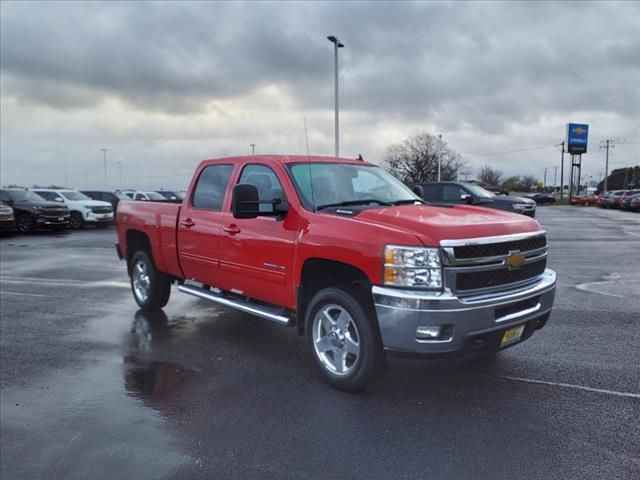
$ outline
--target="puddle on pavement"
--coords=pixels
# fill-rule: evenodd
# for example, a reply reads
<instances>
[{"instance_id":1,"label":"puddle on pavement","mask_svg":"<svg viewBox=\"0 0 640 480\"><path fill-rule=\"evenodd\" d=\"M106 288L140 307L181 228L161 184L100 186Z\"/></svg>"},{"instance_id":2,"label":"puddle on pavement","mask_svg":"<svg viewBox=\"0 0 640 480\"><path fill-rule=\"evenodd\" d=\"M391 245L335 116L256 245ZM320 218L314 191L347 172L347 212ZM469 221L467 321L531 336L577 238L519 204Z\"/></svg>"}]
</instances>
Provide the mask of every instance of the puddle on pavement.
<instances>
[{"instance_id":1,"label":"puddle on pavement","mask_svg":"<svg viewBox=\"0 0 640 480\"><path fill-rule=\"evenodd\" d=\"M173 409L180 409L179 396L198 372L177 364L154 359L154 349L165 342L184 319L169 322L164 313L150 315L138 311L132 320L129 316L130 327L124 330L120 324L98 330L111 332L104 341L109 342L119 339L109 352L101 349L78 361L82 366L57 371L26 388L5 388L0 395L3 442L1 464L2 478L54 478L77 479L157 478L194 459L178 450L167 423ZM100 318L101 323L114 319Z\"/></svg>"}]
</instances>

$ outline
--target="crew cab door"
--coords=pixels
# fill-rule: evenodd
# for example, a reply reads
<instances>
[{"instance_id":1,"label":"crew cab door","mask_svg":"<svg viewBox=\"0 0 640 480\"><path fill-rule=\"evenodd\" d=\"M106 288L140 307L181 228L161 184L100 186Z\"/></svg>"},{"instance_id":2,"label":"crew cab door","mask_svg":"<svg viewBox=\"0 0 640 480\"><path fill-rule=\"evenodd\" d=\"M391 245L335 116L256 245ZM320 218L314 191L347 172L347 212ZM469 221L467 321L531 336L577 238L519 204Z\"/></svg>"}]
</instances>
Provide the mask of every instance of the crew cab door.
<instances>
[{"instance_id":1,"label":"crew cab door","mask_svg":"<svg viewBox=\"0 0 640 480\"><path fill-rule=\"evenodd\" d=\"M177 226L178 256L182 270L186 279L198 281L207 285L219 286L220 238L221 234L222 210L228 185L233 169L233 164L212 164L205 167L200 171L189 197L185 198L180 213Z\"/></svg>"},{"instance_id":2,"label":"crew cab door","mask_svg":"<svg viewBox=\"0 0 640 480\"><path fill-rule=\"evenodd\" d=\"M290 216L275 214L273 206L270 202L275 198L279 198L286 203L286 197L280 180L272 168L263 164L245 164L235 183L251 184L257 187L260 201L260 214L257 218L247 219L235 219L230 211L230 201L223 215L220 248L220 265L223 288L250 297L282 306L294 306L292 269L294 252L295 229Z\"/></svg>"}]
</instances>

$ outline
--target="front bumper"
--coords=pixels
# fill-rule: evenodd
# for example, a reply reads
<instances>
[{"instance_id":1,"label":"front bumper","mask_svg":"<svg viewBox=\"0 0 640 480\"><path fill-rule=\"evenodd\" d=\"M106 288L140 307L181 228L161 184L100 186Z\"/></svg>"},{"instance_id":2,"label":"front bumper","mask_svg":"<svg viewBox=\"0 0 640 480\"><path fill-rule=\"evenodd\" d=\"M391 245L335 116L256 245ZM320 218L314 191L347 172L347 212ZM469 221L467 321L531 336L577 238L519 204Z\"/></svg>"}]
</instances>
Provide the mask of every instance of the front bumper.
<instances>
[{"instance_id":1,"label":"front bumper","mask_svg":"<svg viewBox=\"0 0 640 480\"><path fill-rule=\"evenodd\" d=\"M39 215L36 218L36 222L39 227L58 226L64 226L70 224L70 214L61 216L57 216Z\"/></svg>"},{"instance_id":2,"label":"front bumper","mask_svg":"<svg viewBox=\"0 0 640 480\"><path fill-rule=\"evenodd\" d=\"M422 292L374 286L372 291L383 347L387 352L409 356L452 356L480 349L499 350L502 332L517 325L526 324L521 340L528 338L535 330L542 327L549 316L555 296L556 276L554 271L547 269L536 282L523 287L498 293L461 298L447 292ZM417 339L416 334L417 327L439 327L447 334L440 339Z\"/></svg>"},{"instance_id":3,"label":"front bumper","mask_svg":"<svg viewBox=\"0 0 640 480\"><path fill-rule=\"evenodd\" d=\"M7 231L15 229L16 225L15 223L15 219L12 217L5 217L0 219L0 231Z\"/></svg>"},{"instance_id":4,"label":"front bumper","mask_svg":"<svg viewBox=\"0 0 640 480\"><path fill-rule=\"evenodd\" d=\"M114 219L114 213L95 213L90 211L85 214L84 221L90 223L112 223Z\"/></svg>"}]
</instances>

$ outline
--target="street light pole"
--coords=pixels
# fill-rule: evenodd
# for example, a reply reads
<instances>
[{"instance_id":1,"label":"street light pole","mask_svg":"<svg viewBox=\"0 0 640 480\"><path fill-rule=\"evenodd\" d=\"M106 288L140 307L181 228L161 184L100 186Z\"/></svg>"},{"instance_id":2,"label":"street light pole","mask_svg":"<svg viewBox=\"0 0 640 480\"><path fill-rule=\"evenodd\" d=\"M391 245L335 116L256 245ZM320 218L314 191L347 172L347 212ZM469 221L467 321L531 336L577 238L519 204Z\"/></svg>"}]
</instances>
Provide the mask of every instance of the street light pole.
<instances>
[{"instance_id":1,"label":"street light pole","mask_svg":"<svg viewBox=\"0 0 640 480\"><path fill-rule=\"evenodd\" d=\"M255 154L255 149L256 145L255 143L251 143L250 146L252 149L252 156L256 155Z\"/></svg>"},{"instance_id":2,"label":"street light pole","mask_svg":"<svg viewBox=\"0 0 640 480\"><path fill-rule=\"evenodd\" d=\"M334 44L334 78L335 88L334 92L335 108L335 156L338 157L339 155L339 97L338 74L338 49L344 47L344 44L340 42L338 38L332 35L327 37L328 40Z\"/></svg>"},{"instance_id":3,"label":"street light pole","mask_svg":"<svg viewBox=\"0 0 640 480\"><path fill-rule=\"evenodd\" d=\"M119 186L122 187L122 168L121 161L118 161L117 164L118 164L119 174Z\"/></svg>"},{"instance_id":4,"label":"street light pole","mask_svg":"<svg viewBox=\"0 0 640 480\"><path fill-rule=\"evenodd\" d=\"M440 182L441 180L441 171L442 143L442 134L437 135L439 136L438 160L437 181Z\"/></svg>"},{"instance_id":5,"label":"street light pole","mask_svg":"<svg viewBox=\"0 0 640 480\"><path fill-rule=\"evenodd\" d=\"M105 186L107 183L107 163L106 154L108 150L109 149L103 148L101 149L100 149L103 153L104 173L104 180Z\"/></svg>"}]
</instances>

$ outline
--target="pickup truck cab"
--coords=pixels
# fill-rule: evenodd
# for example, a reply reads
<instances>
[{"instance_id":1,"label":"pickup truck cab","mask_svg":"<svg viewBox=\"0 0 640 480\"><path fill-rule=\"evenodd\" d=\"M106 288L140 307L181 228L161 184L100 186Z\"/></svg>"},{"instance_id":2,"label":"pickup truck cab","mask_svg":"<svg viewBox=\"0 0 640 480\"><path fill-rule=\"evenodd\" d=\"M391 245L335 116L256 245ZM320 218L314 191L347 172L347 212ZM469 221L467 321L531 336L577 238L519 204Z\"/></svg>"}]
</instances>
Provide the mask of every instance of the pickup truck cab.
<instances>
[{"instance_id":1,"label":"pickup truck cab","mask_svg":"<svg viewBox=\"0 0 640 480\"><path fill-rule=\"evenodd\" d=\"M547 266L547 236L536 221L523 215L465 205L434 206L426 204L407 187L378 166L359 160L332 157L282 156L268 155L205 160L198 166L182 204L122 201L117 212L117 254L126 260L134 298L143 310L161 309L168 301L172 283L177 283L179 291L288 326L306 336L314 360L329 382L342 389L359 390L381 372L386 359L395 356L426 358L461 355L472 352L491 353L528 338L547 321L554 301L556 275Z\"/></svg>"}]
</instances>

